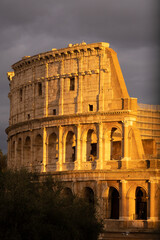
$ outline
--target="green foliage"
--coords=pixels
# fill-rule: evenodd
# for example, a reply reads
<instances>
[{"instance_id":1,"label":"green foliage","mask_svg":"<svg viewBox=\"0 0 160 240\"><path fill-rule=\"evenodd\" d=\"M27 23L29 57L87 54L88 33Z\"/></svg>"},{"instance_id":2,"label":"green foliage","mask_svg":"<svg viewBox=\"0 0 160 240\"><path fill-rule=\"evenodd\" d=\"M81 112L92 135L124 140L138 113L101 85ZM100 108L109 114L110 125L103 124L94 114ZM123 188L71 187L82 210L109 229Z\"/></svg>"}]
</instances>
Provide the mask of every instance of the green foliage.
<instances>
[{"instance_id":1,"label":"green foliage","mask_svg":"<svg viewBox=\"0 0 160 240\"><path fill-rule=\"evenodd\" d=\"M38 175L30 173L24 170L14 172L12 171L6 171L0 172L0 239L7 240L61 240L89 240L87 239L96 240L102 228L102 224L97 221L94 206L77 197L65 197L62 193L62 186L59 182L54 182L51 177L46 177L40 180Z\"/></svg>"},{"instance_id":2,"label":"green foliage","mask_svg":"<svg viewBox=\"0 0 160 240\"><path fill-rule=\"evenodd\" d=\"M6 169L7 167L7 155L4 155L1 150L0 148L0 171L2 171Z\"/></svg>"}]
</instances>

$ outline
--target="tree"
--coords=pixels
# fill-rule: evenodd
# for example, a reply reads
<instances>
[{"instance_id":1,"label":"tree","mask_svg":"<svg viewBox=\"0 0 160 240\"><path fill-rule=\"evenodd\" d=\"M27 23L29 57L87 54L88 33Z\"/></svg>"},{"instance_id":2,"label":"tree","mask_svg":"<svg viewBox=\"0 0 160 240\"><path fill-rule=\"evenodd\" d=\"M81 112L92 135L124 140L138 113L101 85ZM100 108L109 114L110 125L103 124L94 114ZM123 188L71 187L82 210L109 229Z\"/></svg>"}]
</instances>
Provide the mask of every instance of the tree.
<instances>
[{"instance_id":1,"label":"tree","mask_svg":"<svg viewBox=\"0 0 160 240\"><path fill-rule=\"evenodd\" d=\"M87 239L96 240L102 228L102 223L97 220L94 206L75 196L69 197L63 195L63 185L58 182L53 181L51 177L43 177L43 182L39 175L27 172L25 169L20 171L8 171L0 172L0 239L7 240L45 240L43 239L52 240L54 239L59 240L65 239L66 240L89 240Z\"/></svg>"},{"instance_id":2,"label":"tree","mask_svg":"<svg viewBox=\"0 0 160 240\"><path fill-rule=\"evenodd\" d=\"M3 154L1 148L0 151L0 171L2 171L6 169L7 167L7 155L5 155Z\"/></svg>"}]
</instances>

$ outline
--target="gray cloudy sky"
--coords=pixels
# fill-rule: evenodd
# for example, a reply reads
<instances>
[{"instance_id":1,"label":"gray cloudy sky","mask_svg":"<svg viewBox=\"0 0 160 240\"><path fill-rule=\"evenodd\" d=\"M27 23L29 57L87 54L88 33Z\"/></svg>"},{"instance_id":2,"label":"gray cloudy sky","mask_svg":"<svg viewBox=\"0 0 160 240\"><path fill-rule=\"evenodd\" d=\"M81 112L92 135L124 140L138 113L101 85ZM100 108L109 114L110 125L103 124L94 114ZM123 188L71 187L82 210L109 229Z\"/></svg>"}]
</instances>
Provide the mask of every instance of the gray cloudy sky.
<instances>
[{"instance_id":1,"label":"gray cloudy sky","mask_svg":"<svg viewBox=\"0 0 160 240\"><path fill-rule=\"evenodd\" d=\"M79 43L84 40L87 43L100 42L102 41L110 43L110 47L114 49L117 53L124 77L130 96L137 97L139 102L151 104L158 104L159 85L158 80L160 76L158 69L158 61L160 49L160 45L158 39L158 4L159 0L0 0L0 148L5 152L7 151L6 136L4 130L8 126L9 110L9 101L7 96L9 91L8 82L6 75L6 71L11 71L11 65L26 55L34 55L38 53L48 51L54 48L61 48L65 47L70 43Z\"/></svg>"}]
</instances>

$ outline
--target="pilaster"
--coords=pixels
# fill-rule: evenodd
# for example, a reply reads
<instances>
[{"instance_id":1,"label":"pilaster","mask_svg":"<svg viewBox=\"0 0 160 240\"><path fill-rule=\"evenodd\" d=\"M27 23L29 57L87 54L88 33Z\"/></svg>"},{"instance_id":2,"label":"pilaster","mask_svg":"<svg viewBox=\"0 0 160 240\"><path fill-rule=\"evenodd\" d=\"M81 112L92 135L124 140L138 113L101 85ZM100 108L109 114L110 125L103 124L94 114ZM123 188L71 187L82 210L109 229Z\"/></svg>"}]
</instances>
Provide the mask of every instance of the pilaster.
<instances>
[{"instance_id":1,"label":"pilaster","mask_svg":"<svg viewBox=\"0 0 160 240\"><path fill-rule=\"evenodd\" d=\"M127 204L126 193L126 189L127 181L125 180L121 180L120 183L121 194L120 207L120 220L128 220L127 211Z\"/></svg>"},{"instance_id":2,"label":"pilaster","mask_svg":"<svg viewBox=\"0 0 160 240\"><path fill-rule=\"evenodd\" d=\"M47 134L46 127L44 127L43 130L43 172L46 172L47 156L46 157L47 154L47 149L46 151L47 147Z\"/></svg>"},{"instance_id":3,"label":"pilaster","mask_svg":"<svg viewBox=\"0 0 160 240\"><path fill-rule=\"evenodd\" d=\"M103 169L103 127L102 123L99 123L98 128L99 132L98 130L99 134L98 141L98 156L100 164L100 169Z\"/></svg>"},{"instance_id":4,"label":"pilaster","mask_svg":"<svg viewBox=\"0 0 160 240\"><path fill-rule=\"evenodd\" d=\"M81 126L79 123L77 126L77 139L76 150L76 154L77 168L79 171L81 168L81 138L80 140L81 136Z\"/></svg>"},{"instance_id":5,"label":"pilaster","mask_svg":"<svg viewBox=\"0 0 160 240\"><path fill-rule=\"evenodd\" d=\"M48 77L48 63L46 63L46 67L45 78L45 108L44 111L45 109L44 114L47 118L48 114L48 79L47 81Z\"/></svg>"},{"instance_id":6,"label":"pilaster","mask_svg":"<svg viewBox=\"0 0 160 240\"><path fill-rule=\"evenodd\" d=\"M59 143L58 148L59 152L58 150L59 154L58 159L58 166L57 166L59 171L62 171L62 156L63 152L62 145L63 147L62 140L62 130L63 130L62 126L59 126L59 132L58 141Z\"/></svg>"},{"instance_id":7,"label":"pilaster","mask_svg":"<svg viewBox=\"0 0 160 240\"><path fill-rule=\"evenodd\" d=\"M103 70L103 61L104 55L103 57L104 53L102 51L99 56L99 89L98 104L98 110L100 111L104 111L104 74L105 74Z\"/></svg>"},{"instance_id":8,"label":"pilaster","mask_svg":"<svg viewBox=\"0 0 160 240\"><path fill-rule=\"evenodd\" d=\"M63 110L64 96L64 78L62 77L63 75L64 64L64 60L61 61L60 69L60 73L59 86L59 91L60 91L59 95L60 93L59 98L59 115L63 115Z\"/></svg>"},{"instance_id":9,"label":"pilaster","mask_svg":"<svg viewBox=\"0 0 160 240\"><path fill-rule=\"evenodd\" d=\"M111 138L109 132L106 134L105 140L105 144L104 149L105 149L104 154L105 159L104 160L106 161L111 160Z\"/></svg>"},{"instance_id":10,"label":"pilaster","mask_svg":"<svg viewBox=\"0 0 160 240\"><path fill-rule=\"evenodd\" d=\"M155 197L156 189L156 185L157 181L155 180L150 180L149 183L150 194L149 203L150 215L149 219L153 221L159 220L158 219L156 205Z\"/></svg>"},{"instance_id":11,"label":"pilaster","mask_svg":"<svg viewBox=\"0 0 160 240\"><path fill-rule=\"evenodd\" d=\"M59 85L60 90L59 103L59 115L63 115L63 106L64 98L63 100L64 88L64 78L60 78L59 81L60 87Z\"/></svg>"},{"instance_id":12,"label":"pilaster","mask_svg":"<svg viewBox=\"0 0 160 240\"><path fill-rule=\"evenodd\" d=\"M128 128L129 124L127 120L124 120L122 124L123 124L123 129L122 127L123 131L123 139L122 148L122 152L123 160L124 160L122 164L122 168L128 168L128 159L129 161L128 152ZM124 163L125 160L125 165Z\"/></svg>"},{"instance_id":13,"label":"pilaster","mask_svg":"<svg viewBox=\"0 0 160 240\"><path fill-rule=\"evenodd\" d=\"M77 113L81 113L82 111L82 83L83 77L80 73L82 70L82 59L80 56L78 59L78 70L77 85Z\"/></svg>"}]
</instances>

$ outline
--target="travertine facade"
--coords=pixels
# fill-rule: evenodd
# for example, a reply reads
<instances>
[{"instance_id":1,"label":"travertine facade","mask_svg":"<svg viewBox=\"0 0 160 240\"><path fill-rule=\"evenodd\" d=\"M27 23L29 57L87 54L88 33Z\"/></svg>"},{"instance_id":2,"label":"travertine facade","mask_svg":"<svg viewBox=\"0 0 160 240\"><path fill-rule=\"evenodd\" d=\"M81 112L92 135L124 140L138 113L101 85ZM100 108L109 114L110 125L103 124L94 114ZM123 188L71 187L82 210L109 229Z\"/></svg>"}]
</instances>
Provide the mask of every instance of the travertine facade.
<instances>
[{"instance_id":1,"label":"travertine facade","mask_svg":"<svg viewBox=\"0 0 160 240\"><path fill-rule=\"evenodd\" d=\"M129 97L116 54L110 47L108 43L83 44L70 45L66 48L57 50L57 49L31 57L27 56L12 66L14 72L9 72L8 76L10 83L10 113L9 126L6 131L8 135L8 167L13 168L27 167L30 171L36 170L44 174L51 174L66 184L66 194L78 194L85 197L92 203L96 197L99 202L99 212L105 220L107 230L120 230L128 229L149 231L158 228L160 220L160 177L160 145L160 111L158 107L152 110L143 105L137 105L137 99Z\"/></svg>"}]
</instances>

